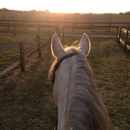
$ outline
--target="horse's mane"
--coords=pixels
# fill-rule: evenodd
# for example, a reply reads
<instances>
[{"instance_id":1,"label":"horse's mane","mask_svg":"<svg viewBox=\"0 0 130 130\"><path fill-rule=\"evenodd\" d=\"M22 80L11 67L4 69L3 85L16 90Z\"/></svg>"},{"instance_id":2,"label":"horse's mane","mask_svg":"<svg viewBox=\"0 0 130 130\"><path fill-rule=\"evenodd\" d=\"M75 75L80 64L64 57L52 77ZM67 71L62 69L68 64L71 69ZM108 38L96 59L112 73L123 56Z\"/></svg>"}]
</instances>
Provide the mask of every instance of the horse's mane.
<instances>
[{"instance_id":1,"label":"horse's mane","mask_svg":"<svg viewBox=\"0 0 130 130\"><path fill-rule=\"evenodd\" d=\"M108 116L106 119L107 114L106 110L101 100L100 99L96 89L96 86L93 81L93 75L89 65L87 62L86 58L80 55L77 55L75 58L75 62L73 65L73 73L71 73L71 76L68 94L68 102L66 114L66 118L67 126L72 128L74 130L106 130L108 120ZM71 128L66 128L69 129Z\"/></svg>"},{"instance_id":2,"label":"horse's mane","mask_svg":"<svg viewBox=\"0 0 130 130\"><path fill-rule=\"evenodd\" d=\"M65 117L66 123L66 130L106 130L108 121L108 115L106 110L103 104L97 91L96 86L93 81L93 75L90 67L88 63L86 58L81 55L76 55L74 59L74 62L72 66L71 71L69 83L68 100ZM53 70L54 66L57 61L55 60L52 65L50 69L49 74L50 75ZM77 52L77 49L73 47L71 50L75 52ZM66 50L68 50L67 47Z\"/></svg>"}]
</instances>

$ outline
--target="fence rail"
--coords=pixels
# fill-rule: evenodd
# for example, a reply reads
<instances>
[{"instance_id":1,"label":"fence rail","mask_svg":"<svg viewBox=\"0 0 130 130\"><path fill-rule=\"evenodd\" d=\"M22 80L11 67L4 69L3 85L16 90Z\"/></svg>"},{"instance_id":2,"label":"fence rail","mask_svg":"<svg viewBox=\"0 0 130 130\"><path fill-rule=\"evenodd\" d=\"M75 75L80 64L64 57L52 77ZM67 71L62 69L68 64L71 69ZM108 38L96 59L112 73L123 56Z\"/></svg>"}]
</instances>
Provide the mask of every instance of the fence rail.
<instances>
[{"instance_id":1,"label":"fence rail","mask_svg":"<svg viewBox=\"0 0 130 130\"><path fill-rule=\"evenodd\" d=\"M130 50L130 27L119 27L118 41L118 45L120 42L124 45L124 51L125 53L127 48L128 49Z\"/></svg>"},{"instance_id":2,"label":"fence rail","mask_svg":"<svg viewBox=\"0 0 130 130\"><path fill-rule=\"evenodd\" d=\"M40 36L44 34L45 34L45 32L43 33L38 34L30 38L25 40L26 41L22 41L15 43L14 43L10 45L8 45L4 47L0 48L0 53L3 52L8 51L6 50L10 50L14 48L19 47L20 53L20 60L19 60L15 62L11 65L4 69L5 70L0 71L0 77L2 76L9 71L15 68L19 65L20 65L22 73L23 72L25 71L25 61L30 57L36 52L38 52L38 55L40 59L41 57L41 49L50 43L51 33L52 30L57 29L55 30L59 31L57 30L62 28L60 25L59 27L51 29L47 32L49 32L49 38L48 42L41 44L41 40ZM33 40L34 40L37 39L37 43L39 45L37 45L38 47L30 52L26 55L24 55L24 44L29 42Z\"/></svg>"},{"instance_id":3,"label":"fence rail","mask_svg":"<svg viewBox=\"0 0 130 130\"><path fill-rule=\"evenodd\" d=\"M26 40L15 43L13 43L4 47L0 48L0 53L3 52L8 51L6 50L10 50L14 48L19 47L20 54L20 58L19 60L15 62L11 65L4 69L5 70L0 71L0 77L2 76L9 71L15 68L19 65L20 65L21 71L24 72L25 70L25 61L29 58L35 53L38 52L38 57L41 58L41 49L46 46L49 45L51 38L51 31L54 30L58 33L59 31L59 29L63 29L65 28L62 26L58 26L53 28L52 28L47 31L48 32L44 32L38 33L38 34L27 39ZM37 48L33 50L26 55L24 55L24 44L30 42L31 42L36 39L37 41ZM40 36L48 33L49 37L48 38L48 42L41 44L41 40ZM64 39L64 35L63 33L63 37ZM64 29L63 31L64 34Z\"/></svg>"},{"instance_id":4,"label":"fence rail","mask_svg":"<svg viewBox=\"0 0 130 130\"><path fill-rule=\"evenodd\" d=\"M8 51L6 50L10 50L19 46L20 42L16 42L18 43L13 43L9 45L5 46L1 48L0 49L0 53L3 52Z\"/></svg>"},{"instance_id":5,"label":"fence rail","mask_svg":"<svg viewBox=\"0 0 130 130\"><path fill-rule=\"evenodd\" d=\"M115 22L111 23L107 22L95 22L89 23L75 22L57 22L49 21L51 22L44 21L45 22L44 23L48 24L53 23L53 25L51 26L47 26L41 22L43 22L43 21L32 21L8 20L0 20L0 27L3 27L2 25L4 25L4 27L12 27L10 26L14 27L14 30L15 30L15 27L23 27L38 27L38 29L43 27L52 28L47 31L49 40L48 41L52 40L51 39L51 32L52 30L56 30L57 33L59 33L59 29L62 29L63 38L64 40L64 29L91 29L92 32L93 28L107 27L110 32L110 28L117 28L118 44L121 40L123 44L124 42L125 47L129 46L126 44L130 33L130 26L129 28L130 23L119 23ZM10 45L6 46L2 48L0 48L0 52L2 52L13 49L13 48L18 47L20 48L20 60L17 61L8 67L1 71L0 72L0 77L9 71L13 69L19 65L19 63L21 67L21 71L24 72L25 70L25 60L26 60L33 54L38 51L38 56L41 57L41 48L47 45L49 42L46 43L42 45L40 45L41 43L40 39L40 35L43 34L43 33L40 33L30 38L25 40L26 41L21 41L17 43L14 43ZM25 56L24 53L24 44L29 42L35 39L36 39L37 39L38 47L30 52ZM125 42L121 39L121 32L124 32L126 35ZM126 28L121 28L119 32L120 32L118 35L119 26L122 25L127 25L127 31ZM32 22L33 24L29 26L28 25L28 24L25 26L26 21L27 22ZM17 22L23 22L24 24L21 24L21 25ZM4 22L8 22L6 23L1 23L1 21ZM10 22L16 22L16 24L12 23ZM14 35L15 34L17 33L14 31ZM58 25L61 24L63 25ZM35 26L34 24L35 22ZM45 31L44 33L45 34Z\"/></svg>"},{"instance_id":6,"label":"fence rail","mask_svg":"<svg viewBox=\"0 0 130 130\"><path fill-rule=\"evenodd\" d=\"M95 28L100 28L104 27L108 28L108 30L109 32L111 28L118 28L120 26L130 26L130 23L128 22L71 22L55 21L37 21L21 20L4 20L0 19L0 27L8 27L6 28L14 27L14 31L15 33L15 28L18 27L26 28L29 27L34 28L38 28L39 31L39 28L54 28L58 26L64 26L65 29L91 29L91 31Z\"/></svg>"}]
</instances>

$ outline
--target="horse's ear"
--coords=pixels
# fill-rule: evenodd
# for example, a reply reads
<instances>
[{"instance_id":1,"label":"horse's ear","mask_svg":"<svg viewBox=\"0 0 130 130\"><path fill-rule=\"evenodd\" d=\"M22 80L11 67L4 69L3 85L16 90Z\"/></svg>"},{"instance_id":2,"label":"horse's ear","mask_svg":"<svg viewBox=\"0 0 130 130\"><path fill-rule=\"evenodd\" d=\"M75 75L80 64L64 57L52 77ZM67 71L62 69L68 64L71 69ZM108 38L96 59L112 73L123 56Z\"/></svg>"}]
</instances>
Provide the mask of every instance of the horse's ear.
<instances>
[{"instance_id":1,"label":"horse's ear","mask_svg":"<svg viewBox=\"0 0 130 130\"><path fill-rule=\"evenodd\" d=\"M56 56L57 57L58 57L64 53L64 50L60 40L57 34L58 33L55 33L52 38L51 43L51 47L52 55Z\"/></svg>"},{"instance_id":2,"label":"horse's ear","mask_svg":"<svg viewBox=\"0 0 130 130\"><path fill-rule=\"evenodd\" d=\"M85 32L82 36L81 40L79 45L80 51L86 55L88 55L90 51L91 47L91 43L89 38L87 34Z\"/></svg>"}]
</instances>

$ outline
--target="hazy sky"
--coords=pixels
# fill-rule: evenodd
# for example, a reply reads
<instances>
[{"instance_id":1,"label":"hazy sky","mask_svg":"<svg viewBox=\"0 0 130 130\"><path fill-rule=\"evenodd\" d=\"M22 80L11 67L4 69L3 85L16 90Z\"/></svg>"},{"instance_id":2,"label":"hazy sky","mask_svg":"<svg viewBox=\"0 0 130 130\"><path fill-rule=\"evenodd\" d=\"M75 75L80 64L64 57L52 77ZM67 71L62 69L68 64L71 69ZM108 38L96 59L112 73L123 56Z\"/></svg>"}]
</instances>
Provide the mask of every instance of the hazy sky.
<instances>
[{"instance_id":1,"label":"hazy sky","mask_svg":"<svg viewBox=\"0 0 130 130\"><path fill-rule=\"evenodd\" d=\"M47 9L51 12L81 12L85 13L89 12L98 13L114 13L125 12L130 11L130 0L0 0L0 8L1 8L5 7L9 9L20 10L43 10Z\"/></svg>"}]
</instances>

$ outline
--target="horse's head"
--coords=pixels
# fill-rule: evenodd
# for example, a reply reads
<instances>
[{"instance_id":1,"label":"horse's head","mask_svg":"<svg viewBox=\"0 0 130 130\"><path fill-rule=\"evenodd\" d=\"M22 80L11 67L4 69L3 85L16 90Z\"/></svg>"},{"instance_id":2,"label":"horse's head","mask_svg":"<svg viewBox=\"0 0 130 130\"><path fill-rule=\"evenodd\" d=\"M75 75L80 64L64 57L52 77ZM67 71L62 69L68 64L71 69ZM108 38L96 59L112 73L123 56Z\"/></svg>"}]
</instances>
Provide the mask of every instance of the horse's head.
<instances>
[{"instance_id":1,"label":"horse's head","mask_svg":"<svg viewBox=\"0 0 130 130\"><path fill-rule=\"evenodd\" d=\"M53 84L54 83L55 77L55 72L61 63L63 61L68 58L74 56L72 55L77 55L79 54L83 56L84 57L89 54L91 47L91 45L90 40L87 34L85 33L83 34L78 47L73 47L75 46L65 48L62 46L61 41L58 36L57 33L55 33L52 38L51 45L52 54L56 59L55 63L56 62L57 62L55 66L53 75L52 80Z\"/></svg>"}]
</instances>

